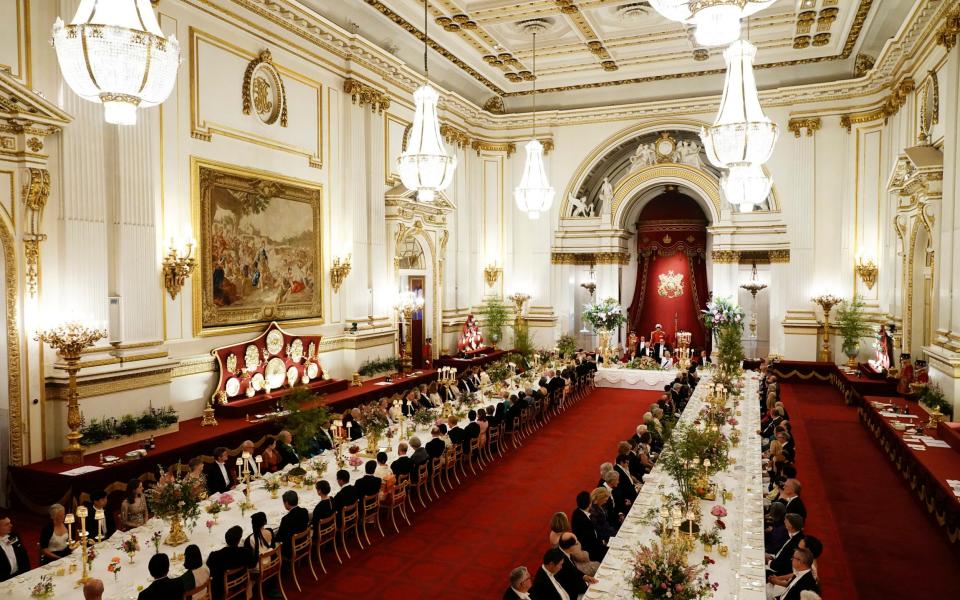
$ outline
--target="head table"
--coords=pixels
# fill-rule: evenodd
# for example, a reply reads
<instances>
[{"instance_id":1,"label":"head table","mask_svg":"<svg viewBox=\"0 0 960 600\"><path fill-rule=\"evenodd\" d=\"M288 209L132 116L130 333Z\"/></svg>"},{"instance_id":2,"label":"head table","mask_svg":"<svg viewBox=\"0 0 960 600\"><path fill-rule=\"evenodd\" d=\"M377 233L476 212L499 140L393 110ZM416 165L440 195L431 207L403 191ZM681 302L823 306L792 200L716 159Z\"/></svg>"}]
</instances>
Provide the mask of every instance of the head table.
<instances>
[{"instance_id":1,"label":"head table","mask_svg":"<svg viewBox=\"0 0 960 600\"><path fill-rule=\"evenodd\" d=\"M140 590L153 581L148 571L148 561L154 553L154 547L150 540L154 532L160 532L165 539L170 528L167 522L153 517L144 526L125 532L117 532L109 539L92 545L97 554L88 573L89 577L101 579L105 585L104 600L136 600ZM228 511L219 513L216 523L209 530L205 524L212 516L203 511L193 530L187 529L190 542L174 547L161 543L159 550L171 557L170 578L184 574L183 553L188 544L198 544L205 561L210 552L225 546L224 535L229 528L239 524L243 529L244 540L251 532L251 515L262 511L267 515L268 527L277 528L285 512L281 496L288 489L294 489L299 494L299 505L307 508L311 513L319 498L314 486L281 487L278 498L273 499L260 479L250 483L250 500L256 507L241 512L238 504L244 499L243 486L229 492L235 500ZM43 600L75 599L83 595L77 582L81 575L78 547L71 556L34 569L0 584L0 598L28 599L31 591L44 575L51 576L55 587L54 592ZM424 444L430 439L430 426L420 427L407 421L404 437L380 438L380 449L388 453L388 464L398 457L397 448L400 441L417 435ZM334 456L328 451L301 464L310 474L314 460L326 465L320 478L330 482L333 496L340 488L336 481L337 464ZM539 379L540 374L529 371L523 375L515 375L502 387L513 392L528 386ZM140 546L131 564L128 557L119 547L122 541L135 534ZM364 475L362 465L356 468L345 467L351 474L351 484ZM366 438L341 445L345 454L349 446L358 445L363 452L367 447ZM114 556L120 559L120 571L115 575L107 570ZM498 400L481 392L479 406ZM217 499L220 494L213 494L204 504ZM461 419L461 427L467 423L467 419ZM295 467L289 464L283 472ZM70 572L71 564L77 568Z\"/></svg>"},{"instance_id":2,"label":"head table","mask_svg":"<svg viewBox=\"0 0 960 600\"><path fill-rule=\"evenodd\" d=\"M738 447L730 448L731 466L710 478L720 488L733 492L733 498L724 504L728 516L723 518L726 528L720 532L722 545L728 546L727 556L720 556L716 545L709 555L716 562L706 568L711 580L720 583L713 599L764 600L765 594L763 495L760 437L757 433L760 427L757 374L747 371L743 394L736 417L742 440ZM644 485L616 536L610 539L609 550L596 575L599 582L588 589L583 600L612 599L625 599L633 597L630 581L633 571L633 553L638 546L656 540L654 525L644 519L649 511L659 509L664 495L678 492L676 482L657 465L644 479ZM681 422L691 423L696 420L711 388L709 373L703 376L680 418ZM715 502L701 500L701 527L710 529L715 518L709 513L715 505L725 503L719 493ZM698 541L689 556L690 564L698 564L704 555L703 546ZM728 434L734 427L725 424L724 431Z\"/></svg>"}]
</instances>

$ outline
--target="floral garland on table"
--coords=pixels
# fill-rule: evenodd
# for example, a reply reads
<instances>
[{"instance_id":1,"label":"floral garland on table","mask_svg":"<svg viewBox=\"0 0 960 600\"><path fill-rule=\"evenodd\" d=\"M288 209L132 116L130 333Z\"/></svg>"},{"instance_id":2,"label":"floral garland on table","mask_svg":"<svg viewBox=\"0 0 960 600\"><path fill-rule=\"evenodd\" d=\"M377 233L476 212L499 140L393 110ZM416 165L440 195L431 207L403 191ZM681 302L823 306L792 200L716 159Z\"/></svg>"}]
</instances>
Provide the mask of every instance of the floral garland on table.
<instances>
[{"instance_id":1,"label":"floral garland on table","mask_svg":"<svg viewBox=\"0 0 960 600\"><path fill-rule=\"evenodd\" d=\"M664 370L659 362L647 356L643 356L634 358L624 364L623 363L623 368L645 370L660 371Z\"/></svg>"},{"instance_id":2,"label":"floral garland on table","mask_svg":"<svg viewBox=\"0 0 960 600\"><path fill-rule=\"evenodd\" d=\"M591 325L595 331L605 330L612 331L625 324L627 319L622 307L612 298L608 298L600 302L587 305L582 314L583 319Z\"/></svg>"},{"instance_id":3,"label":"floral garland on table","mask_svg":"<svg viewBox=\"0 0 960 600\"><path fill-rule=\"evenodd\" d=\"M191 528L195 526L201 512L201 503L206 493L204 485L198 485L198 478L187 476L170 479L163 477L163 472L161 468L161 478L157 485L145 492L150 512L163 519L171 519L178 517Z\"/></svg>"},{"instance_id":4,"label":"floral garland on table","mask_svg":"<svg viewBox=\"0 0 960 600\"><path fill-rule=\"evenodd\" d=\"M709 573L703 567L714 562L706 556L699 565L687 565L687 552L670 537L659 543L655 541L648 546L644 545L639 547L634 558L634 569L630 580L635 598L650 600L668 599L673 600L698 600L710 597L719 587L717 583L710 581Z\"/></svg>"}]
</instances>

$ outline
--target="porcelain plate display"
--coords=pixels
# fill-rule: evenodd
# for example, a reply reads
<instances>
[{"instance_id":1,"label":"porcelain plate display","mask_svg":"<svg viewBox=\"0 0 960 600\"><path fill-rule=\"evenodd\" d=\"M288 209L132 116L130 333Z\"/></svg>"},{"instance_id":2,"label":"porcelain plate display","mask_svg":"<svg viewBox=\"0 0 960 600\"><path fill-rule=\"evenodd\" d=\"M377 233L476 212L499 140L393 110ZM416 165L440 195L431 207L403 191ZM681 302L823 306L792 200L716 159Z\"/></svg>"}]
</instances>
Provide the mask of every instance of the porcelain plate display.
<instances>
[{"instance_id":1,"label":"porcelain plate display","mask_svg":"<svg viewBox=\"0 0 960 600\"><path fill-rule=\"evenodd\" d=\"M319 368L316 362L311 362L307 367L307 374L310 379L314 379L318 376L319 372Z\"/></svg>"},{"instance_id":2,"label":"porcelain plate display","mask_svg":"<svg viewBox=\"0 0 960 600\"><path fill-rule=\"evenodd\" d=\"M265 371L266 380L271 389L278 389L282 386L286 378L286 371L284 362L281 358L275 357L268 361Z\"/></svg>"},{"instance_id":3,"label":"porcelain plate display","mask_svg":"<svg viewBox=\"0 0 960 600\"><path fill-rule=\"evenodd\" d=\"M289 353L289 358L293 361L299 363L303 357L303 341L299 338L297 338L292 341Z\"/></svg>"},{"instance_id":4,"label":"porcelain plate display","mask_svg":"<svg viewBox=\"0 0 960 600\"><path fill-rule=\"evenodd\" d=\"M271 355L276 355L283 349L283 336L282 332L276 329L272 329L266 336L266 348Z\"/></svg>"},{"instance_id":5,"label":"porcelain plate display","mask_svg":"<svg viewBox=\"0 0 960 600\"><path fill-rule=\"evenodd\" d=\"M245 366L248 371L253 371L259 368L260 362L260 352L258 346L251 344L245 348Z\"/></svg>"},{"instance_id":6,"label":"porcelain plate display","mask_svg":"<svg viewBox=\"0 0 960 600\"><path fill-rule=\"evenodd\" d=\"M239 393L240 389L240 381L235 377L231 377L226 381L225 388L228 397L234 397Z\"/></svg>"}]
</instances>

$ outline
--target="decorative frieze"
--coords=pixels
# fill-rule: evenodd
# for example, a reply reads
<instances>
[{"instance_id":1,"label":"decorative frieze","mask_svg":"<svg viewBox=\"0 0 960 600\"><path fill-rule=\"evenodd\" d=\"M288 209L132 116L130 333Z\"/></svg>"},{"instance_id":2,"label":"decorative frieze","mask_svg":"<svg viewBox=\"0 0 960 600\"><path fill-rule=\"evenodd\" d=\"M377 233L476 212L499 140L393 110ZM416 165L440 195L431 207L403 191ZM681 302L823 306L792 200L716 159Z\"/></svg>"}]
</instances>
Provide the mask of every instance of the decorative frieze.
<instances>
[{"instance_id":1,"label":"decorative frieze","mask_svg":"<svg viewBox=\"0 0 960 600\"><path fill-rule=\"evenodd\" d=\"M936 35L936 43L945 47L948 52L956 45L957 37L960 32L960 6L956 6L946 13L943 24L938 29Z\"/></svg>"},{"instance_id":2,"label":"decorative frieze","mask_svg":"<svg viewBox=\"0 0 960 600\"><path fill-rule=\"evenodd\" d=\"M353 103L362 106L369 105L371 109L378 113L390 107L391 101L389 97L385 92L353 78L347 78L344 82L344 92L350 94Z\"/></svg>"},{"instance_id":3,"label":"decorative frieze","mask_svg":"<svg viewBox=\"0 0 960 600\"><path fill-rule=\"evenodd\" d=\"M23 191L23 198L27 216L24 236L25 280L28 291L33 298L37 295L38 286L40 243L48 237L42 233L43 212L49 197L50 189L50 179L49 170L38 168L27 168L27 179Z\"/></svg>"},{"instance_id":4,"label":"decorative frieze","mask_svg":"<svg viewBox=\"0 0 960 600\"><path fill-rule=\"evenodd\" d=\"M471 148L475 150L478 156L482 152L505 152L508 158L516 151L516 144L513 142L496 142L476 139L472 141Z\"/></svg>"},{"instance_id":5,"label":"decorative frieze","mask_svg":"<svg viewBox=\"0 0 960 600\"><path fill-rule=\"evenodd\" d=\"M733 250L712 250L711 256L714 263L721 264L729 264L738 263L740 260L740 252Z\"/></svg>"},{"instance_id":6,"label":"decorative frieze","mask_svg":"<svg viewBox=\"0 0 960 600\"><path fill-rule=\"evenodd\" d=\"M625 265L629 264L630 256L629 252L551 252L551 264L558 264L581 265L601 265L606 264Z\"/></svg>"},{"instance_id":7,"label":"decorative frieze","mask_svg":"<svg viewBox=\"0 0 960 600\"><path fill-rule=\"evenodd\" d=\"M894 86L882 105L873 110L841 116L840 123L849 133L853 125L889 118L897 114L906 101L909 95L916 88L914 80L910 77L905 77Z\"/></svg>"}]
</instances>

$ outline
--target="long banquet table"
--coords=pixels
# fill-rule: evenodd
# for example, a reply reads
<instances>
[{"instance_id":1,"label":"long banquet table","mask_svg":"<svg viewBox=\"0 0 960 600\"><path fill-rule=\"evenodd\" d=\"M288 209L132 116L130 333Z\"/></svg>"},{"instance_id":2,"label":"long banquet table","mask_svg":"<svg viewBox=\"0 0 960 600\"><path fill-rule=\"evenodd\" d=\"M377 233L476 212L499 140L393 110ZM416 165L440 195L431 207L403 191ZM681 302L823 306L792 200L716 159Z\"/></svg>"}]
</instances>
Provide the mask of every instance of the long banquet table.
<instances>
[{"instance_id":1,"label":"long banquet table","mask_svg":"<svg viewBox=\"0 0 960 600\"><path fill-rule=\"evenodd\" d=\"M154 517L143 526L127 532L117 532L109 539L94 545L98 555L88 576L103 580L105 587L104 600L135 600L139 592L138 587L145 587L152 579L147 570L148 561L155 551L149 539L153 533L159 531L165 539L170 525ZM225 531L235 525L242 526L244 538L251 533L250 519L252 514L259 511L266 512L269 527L277 528L285 511L280 497L273 499L260 480L252 482L250 498L255 507L242 514L238 504L243 498L242 488L229 492L236 501L228 511L220 513L216 524L209 529L204 525L211 516L203 511L193 531L187 530L191 543L198 545L204 558L213 550L223 547ZM79 549L70 556L34 569L0 584L0 598L28 598L31 590L43 575L51 575L55 586L54 594L44 600L74 600L82 595L76 580L80 578ZM304 461L302 466L311 473L312 460L318 460L327 465L321 478L330 482L334 495L340 488L335 479L337 467L334 455L327 451L314 459ZM161 543L160 550L171 557L170 577L177 577L184 572L182 555L186 545L173 547ZM311 513L319 498L313 486L296 488L284 485L280 490L280 495L288 489L294 489L299 494L299 505L307 508ZM124 553L118 549L120 542L135 534L141 549L135 556L133 565ZM397 458L397 446L402 439L398 436L380 440L380 449L388 453L388 464ZM430 439L429 427L417 427L412 423L406 424L405 440L416 435L425 443ZM121 557L121 571L116 577L106 569L112 557ZM347 467L351 474L351 484L364 474L362 467ZM349 446L356 444L365 452L367 445L366 438L342 445L344 454ZM514 376L510 388L514 390L524 387L520 376ZM78 569L72 573L68 570L71 563ZM216 500L220 495L212 495L209 500ZM389 519L384 511L380 519ZM66 570L62 576L57 573L60 569ZM387 532L387 523L381 523ZM284 472L294 466L289 464ZM467 424L464 418L460 425Z\"/></svg>"},{"instance_id":2,"label":"long banquet table","mask_svg":"<svg viewBox=\"0 0 960 600\"><path fill-rule=\"evenodd\" d=\"M605 368L601 366L596 370L594 382L597 387L603 387L624 388L646 390L663 390L664 386L674 381L677 373L676 369L664 370L654 370L619 368Z\"/></svg>"},{"instance_id":3,"label":"long banquet table","mask_svg":"<svg viewBox=\"0 0 960 600\"><path fill-rule=\"evenodd\" d=\"M760 439L756 432L760 429L757 374L749 371L745 376L746 384L736 417L741 436L740 446L730 449L730 455L736 462L711 479L720 488L733 492L733 499L725 503L727 515L724 519L726 527L721 533L721 543L729 548L727 557L719 556L716 545L709 557L717 562L707 568L711 580L720 584L713 598L720 600L761 600L765 598L765 571L763 537L763 490ZM642 544L648 544L656 539L652 524L644 520L649 510L659 508L664 495L677 492L676 483L657 465L644 479L644 485L636 501L627 515L616 537L610 539L608 553L595 576L599 581L588 589L584 600L609 599L627 599L633 597L629 580L632 575L634 550ZM697 419L710 387L710 374L705 374L680 417L681 422L690 423ZM701 501L701 526L710 529L715 518L710 513L711 509L723 500L719 493L716 501ZM690 555L691 563L698 564L704 554L702 546L698 541ZM725 425L728 434L732 426Z\"/></svg>"}]
</instances>

